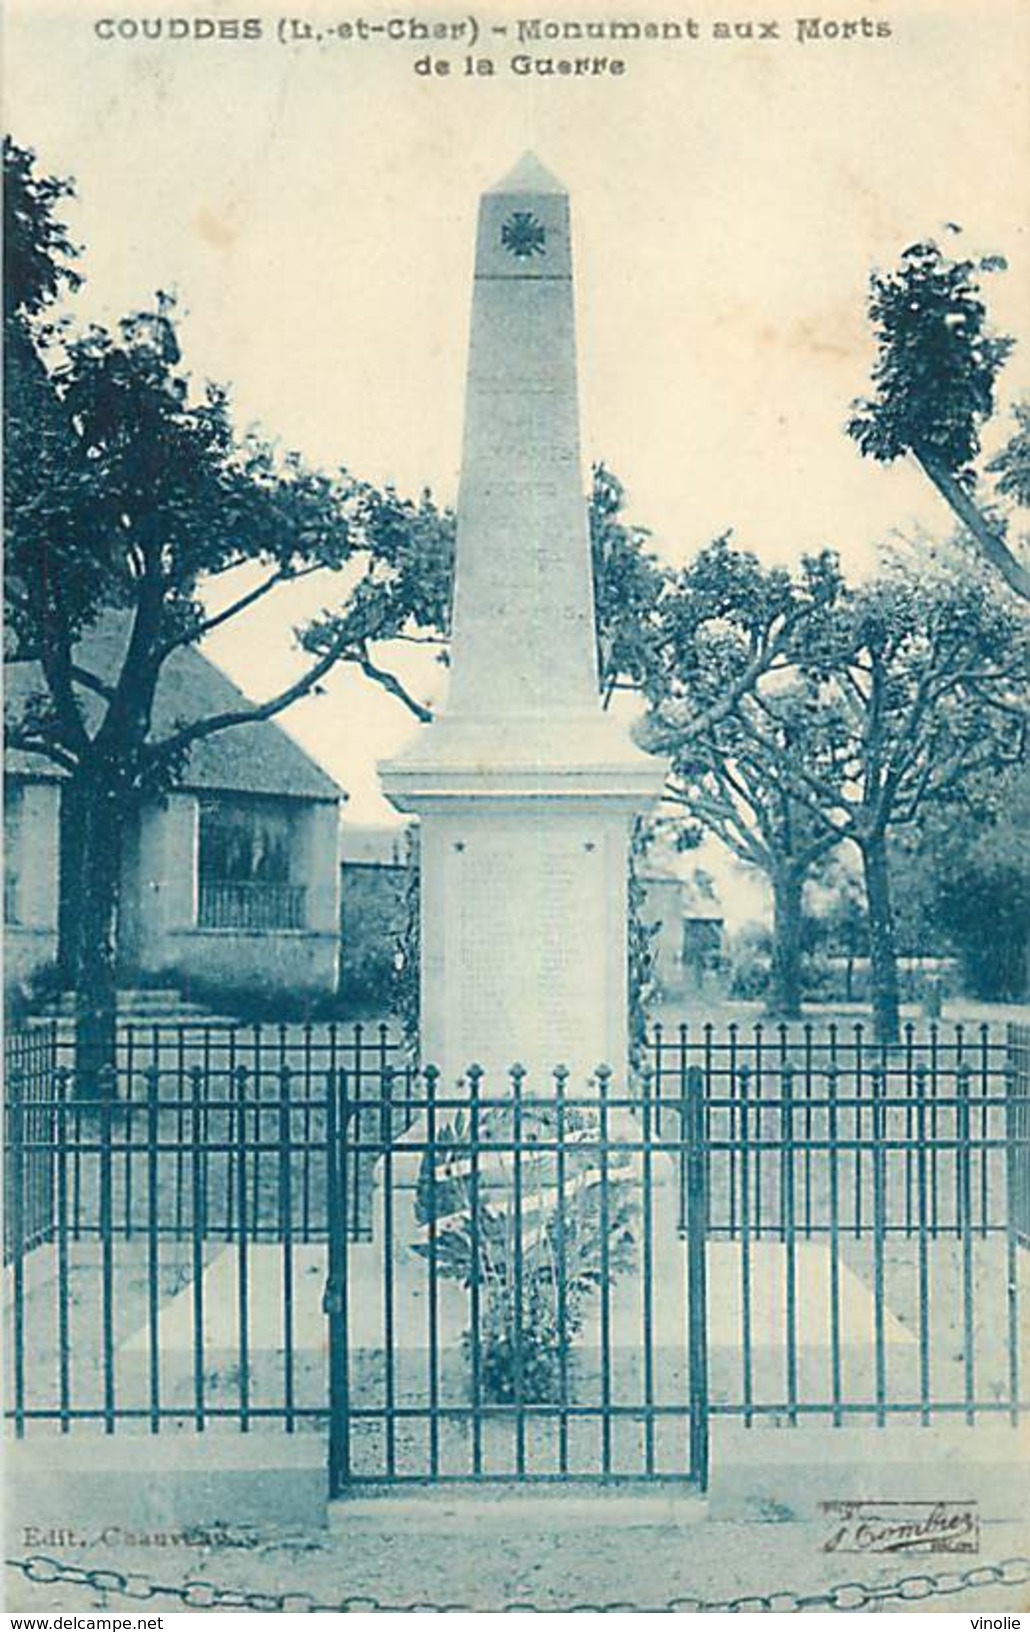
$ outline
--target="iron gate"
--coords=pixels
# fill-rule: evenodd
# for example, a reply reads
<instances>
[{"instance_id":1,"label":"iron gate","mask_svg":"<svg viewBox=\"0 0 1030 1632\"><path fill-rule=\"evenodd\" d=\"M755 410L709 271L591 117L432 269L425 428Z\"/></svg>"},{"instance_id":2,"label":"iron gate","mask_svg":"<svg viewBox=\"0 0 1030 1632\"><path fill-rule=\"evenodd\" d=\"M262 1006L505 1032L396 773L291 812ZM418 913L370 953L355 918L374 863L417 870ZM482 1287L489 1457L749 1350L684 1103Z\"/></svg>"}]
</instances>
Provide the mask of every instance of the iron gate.
<instances>
[{"instance_id":1,"label":"iron gate","mask_svg":"<svg viewBox=\"0 0 1030 1632\"><path fill-rule=\"evenodd\" d=\"M407 1132L392 1141L382 1123L394 1115L390 1100L356 1100L342 1076L333 1129L332 1213L346 1218L359 1165L382 1155L369 1241L330 1230L331 1490L337 1495L350 1481L394 1483L512 1478L527 1482L665 1478L706 1483L708 1444L705 1319L703 1075L685 1072L680 1099L658 1106L647 1077L641 1092L618 1091L606 1069L581 1086L559 1069L544 1093L515 1067L508 1083L489 1083L477 1069L448 1092L432 1068L423 1073L404 1109Z\"/></svg>"}]
</instances>

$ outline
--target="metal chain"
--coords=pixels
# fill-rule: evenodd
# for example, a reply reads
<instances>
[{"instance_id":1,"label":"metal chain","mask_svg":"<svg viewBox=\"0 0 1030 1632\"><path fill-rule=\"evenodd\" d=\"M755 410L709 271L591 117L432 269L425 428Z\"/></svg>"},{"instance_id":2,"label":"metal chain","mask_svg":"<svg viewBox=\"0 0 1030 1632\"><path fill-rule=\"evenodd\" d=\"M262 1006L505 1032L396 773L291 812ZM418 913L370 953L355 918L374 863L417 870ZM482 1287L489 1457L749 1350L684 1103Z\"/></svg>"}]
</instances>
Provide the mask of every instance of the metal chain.
<instances>
[{"instance_id":1,"label":"metal chain","mask_svg":"<svg viewBox=\"0 0 1030 1632\"><path fill-rule=\"evenodd\" d=\"M6 1564L37 1585L67 1583L141 1602L160 1597L174 1598L189 1610L233 1609L280 1613L431 1612L469 1611L480 1607L462 1602L432 1602L384 1603L372 1595L351 1595L327 1603L304 1591L275 1593L225 1588L205 1579L192 1579L180 1584L161 1583L146 1576L102 1568L92 1569L37 1554L24 1559L7 1559ZM809 1595L786 1590L719 1601L683 1595L658 1606L639 1605L631 1601L578 1602L563 1606L566 1612L614 1612L627 1611L694 1613L761 1612L790 1613L817 1608L851 1613L894 1599L911 1603L993 1586L1014 1587L1030 1583L1030 1557L1015 1556L995 1564L981 1564L959 1571L907 1575L889 1583L871 1585L852 1580ZM500 1612L542 1612L542 1606L525 1599L513 1599L500 1606Z\"/></svg>"}]
</instances>

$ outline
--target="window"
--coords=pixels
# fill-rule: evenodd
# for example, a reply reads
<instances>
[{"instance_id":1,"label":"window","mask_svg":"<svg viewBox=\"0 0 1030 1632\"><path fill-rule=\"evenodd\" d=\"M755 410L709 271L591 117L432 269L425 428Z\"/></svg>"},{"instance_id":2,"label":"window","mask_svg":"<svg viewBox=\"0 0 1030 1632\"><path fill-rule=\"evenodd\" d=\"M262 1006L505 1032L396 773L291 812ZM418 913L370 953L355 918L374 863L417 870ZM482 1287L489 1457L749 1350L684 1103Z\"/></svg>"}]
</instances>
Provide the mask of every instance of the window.
<instances>
[{"instance_id":1,"label":"window","mask_svg":"<svg viewBox=\"0 0 1030 1632\"><path fill-rule=\"evenodd\" d=\"M228 796L201 801L199 831L199 920L200 927L257 931L302 928L305 916L305 889L292 881L297 825L293 808L281 801L256 797Z\"/></svg>"},{"instance_id":2,"label":"window","mask_svg":"<svg viewBox=\"0 0 1030 1632\"><path fill-rule=\"evenodd\" d=\"M16 926L20 921L19 905L20 889L20 860L23 796L23 790L20 784L9 784L5 786L4 803L4 922Z\"/></svg>"}]
</instances>

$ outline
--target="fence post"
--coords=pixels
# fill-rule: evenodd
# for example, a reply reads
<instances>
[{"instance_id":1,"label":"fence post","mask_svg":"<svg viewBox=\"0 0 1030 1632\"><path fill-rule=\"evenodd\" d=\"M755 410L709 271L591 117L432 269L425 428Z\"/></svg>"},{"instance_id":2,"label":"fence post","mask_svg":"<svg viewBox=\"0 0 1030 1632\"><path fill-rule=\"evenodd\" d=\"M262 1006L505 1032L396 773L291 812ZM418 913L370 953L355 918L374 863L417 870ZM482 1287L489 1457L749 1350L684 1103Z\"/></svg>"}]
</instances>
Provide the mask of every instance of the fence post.
<instances>
[{"instance_id":1,"label":"fence post","mask_svg":"<svg viewBox=\"0 0 1030 1632\"><path fill-rule=\"evenodd\" d=\"M10 1185L10 1253L13 1269L14 1328L13 1381L15 1433L17 1438L24 1438L25 1426L24 1261L24 1150L25 1124L22 1097L23 1084L20 1064L10 1072L7 1088L8 1145L5 1155L9 1164L5 1172L5 1192Z\"/></svg>"},{"instance_id":2,"label":"fence post","mask_svg":"<svg viewBox=\"0 0 1030 1632\"><path fill-rule=\"evenodd\" d=\"M691 1065L685 1074L686 1099L681 1108L681 1124L686 1134L686 1198L690 1420L690 1472L702 1491L707 1490L709 1469L709 1404L708 1379L706 1252L708 1201L706 1190L707 1156L705 1145L705 1081L703 1069Z\"/></svg>"},{"instance_id":3,"label":"fence post","mask_svg":"<svg viewBox=\"0 0 1030 1632\"><path fill-rule=\"evenodd\" d=\"M348 1281L349 1227L347 1146L350 1116L347 1073L334 1069L327 1071L325 1107L327 1194L328 1272L322 1306L328 1320L329 1368L329 1499L338 1498L350 1477L349 1372L348 1339Z\"/></svg>"},{"instance_id":4,"label":"fence post","mask_svg":"<svg viewBox=\"0 0 1030 1632\"><path fill-rule=\"evenodd\" d=\"M145 1072L147 1111L147 1320L149 1356L150 1432L157 1435L161 1425L160 1360L160 1273L159 1250L160 1214L159 1165L160 1143L160 1077L158 1065L150 1065Z\"/></svg>"},{"instance_id":5,"label":"fence post","mask_svg":"<svg viewBox=\"0 0 1030 1632\"><path fill-rule=\"evenodd\" d=\"M971 1147L970 1087L971 1067L963 1060L956 1068L957 1120L957 1183L959 1203L962 1267L962 1312L965 1421L971 1426L975 1421L975 1369L976 1361L975 1288L971 1207Z\"/></svg>"},{"instance_id":6,"label":"fence post","mask_svg":"<svg viewBox=\"0 0 1030 1632\"><path fill-rule=\"evenodd\" d=\"M261 1078L254 1077L255 1124L253 1146L248 1143L247 1115L249 1075L245 1066L239 1064L233 1073L235 1102L237 1107L236 1134L236 1162L238 1230L237 1239L237 1300L238 1392L239 1423L242 1432L249 1432L250 1423L249 1269L249 1232L256 1227L257 1205L255 1201L253 1225L248 1214L248 1152L256 1166L259 1151ZM203 1153L204 1172L206 1177L207 1147L205 1142Z\"/></svg>"},{"instance_id":7,"label":"fence post","mask_svg":"<svg viewBox=\"0 0 1030 1632\"><path fill-rule=\"evenodd\" d=\"M114 1307L115 1285L113 1211L113 1114L117 1098L117 1079L113 1066L102 1066L96 1079L99 1102L99 1223L102 1269L101 1302L104 1424L105 1433L109 1435L115 1432L115 1330Z\"/></svg>"},{"instance_id":8,"label":"fence post","mask_svg":"<svg viewBox=\"0 0 1030 1632\"><path fill-rule=\"evenodd\" d=\"M1007 1216L1011 1230L1021 1245L1030 1247L1030 1090L1030 1027L1010 1023L1007 1029L1006 1068L1006 1085L1007 1107L1006 1123L1009 1158L1006 1165Z\"/></svg>"},{"instance_id":9,"label":"fence post","mask_svg":"<svg viewBox=\"0 0 1030 1632\"><path fill-rule=\"evenodd\" d=\"M1019 1270L1020 1229L1026 1222L1022 1214L1026 1196L1020 1197L1020 1166L1025 1171L1026 1153L1025 1144L1021 1152L1021 1135L1019 1111L1021 1097L1025 1109L1026 1084L1020 1082L1017 1055L1019 1028L1009 1024L1004 1074L1005 1090L1005 1167L1006 1171L1005 1202L1007 1317L1009 1419L1012 1427L1018 1427L1020 1418Z\"/></svg>"},{"instance_id":10,"label":"fence post","mask_svg":"<svg viewBox=\"0 0 1030 1632\"><path fill-rule=\"evenodd\" d=\"M282 1279L283 1383L283 1397L286 1433L293 1434L295 1426L294 1405L294 1295L292 1151L291 1069L284 1063L279 1072L278 1145L278 1205Z\"/></svg>"}]
</instances>

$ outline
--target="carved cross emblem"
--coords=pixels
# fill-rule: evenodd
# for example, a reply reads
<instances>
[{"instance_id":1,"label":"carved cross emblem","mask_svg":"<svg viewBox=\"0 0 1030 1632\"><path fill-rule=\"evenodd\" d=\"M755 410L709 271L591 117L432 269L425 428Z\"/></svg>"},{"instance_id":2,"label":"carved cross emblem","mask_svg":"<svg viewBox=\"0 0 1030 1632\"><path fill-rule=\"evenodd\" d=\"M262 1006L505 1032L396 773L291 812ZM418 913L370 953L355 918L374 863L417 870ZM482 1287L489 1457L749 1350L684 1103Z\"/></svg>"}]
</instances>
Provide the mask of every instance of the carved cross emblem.
<instances>
[{"instance_id":1,"label":"carved cross emblem","mask_svg":"<svg viewBox=\"0 0 1030 1632\"><path fill-rule=\"evenodd\" d=\"M501 244L517 260L526 260L545 253L546 239L546 229L530 211L515 211L503 224L501 231Z\"/></svg>"}]
</instances>

